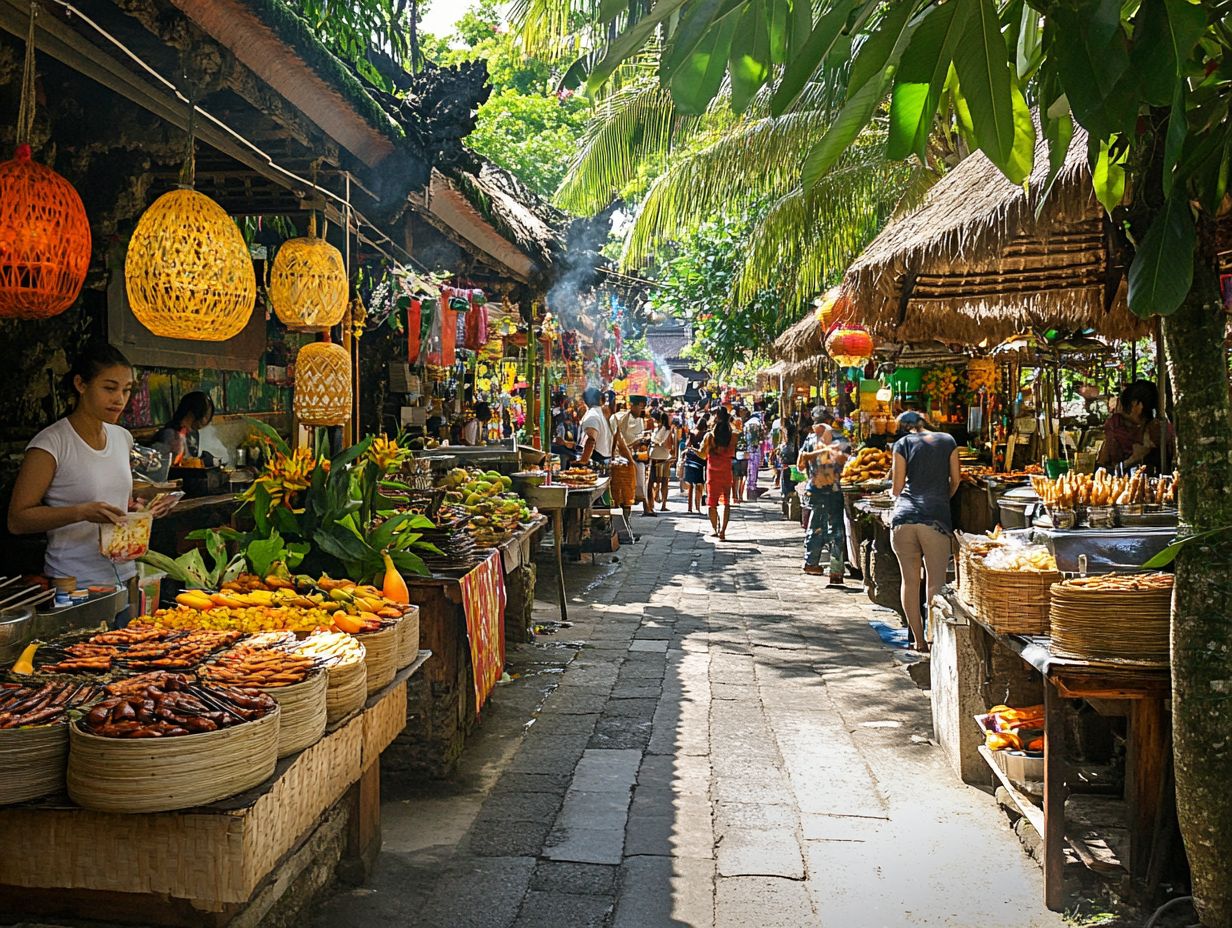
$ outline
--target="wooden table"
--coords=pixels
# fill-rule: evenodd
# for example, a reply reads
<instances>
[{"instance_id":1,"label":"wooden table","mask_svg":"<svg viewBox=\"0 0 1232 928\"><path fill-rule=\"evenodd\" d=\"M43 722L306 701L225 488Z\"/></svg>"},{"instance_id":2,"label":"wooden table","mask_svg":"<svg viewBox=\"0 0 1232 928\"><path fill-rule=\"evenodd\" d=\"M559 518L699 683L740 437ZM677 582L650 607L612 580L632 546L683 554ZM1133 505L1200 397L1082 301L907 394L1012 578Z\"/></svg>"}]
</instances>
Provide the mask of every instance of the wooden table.
<instances>
[{"instance_id":1,"label":"wooden table","mask_svg":"<svg viewBox=\"0 0 1232 928\"><path fill-rule=\"evenodd\" d=\"M204 807L172 812L124 815L83 810L62 797L0 808L0 873L0 912L13 917L61 917L191 928L223 926L241 917L244 924L256 924L273 909L306 911L312 896L288 892L305 873L334 873L361 882L374 864L381 845L379 756L405 726L408 680L429 660L430 651L420 651L417 659L367 701L364 708L335 724L318 743L279 761L272 777L252 790Z\"/></svg>"},{"instance_id":2,"label":"wooden table","mask_svg":"<svg viewBox=\"0 0 1232 928\"><path fill-rule=\"evenodd\" d=\"M1022 810L1043 837L1045 900L1050 909L1061 911L1064 902L1062 877L1065 843L1065 805L1068 795L1066 753L1066 728L1063 722L1063 699L1096 700L1105 711L1123 706L1128 722L1125 793L1130 843L1130 874L1136 879L1151 882L1150 875L1164 866L1155 847L1170 801L1171 728L1167 707L1171 692L1170 672L1166 667L1098 663L1060 657L1052 653L1049 637L1007 635L994 630L956 596L949 599L952 605L989 636L989 640L1015 653L1042 676L1044 683L1045 728L1044 803L1042 819ZM1007 790L1021 807L1030 801L1007 782Z\"/></svg>"}]
</instances>

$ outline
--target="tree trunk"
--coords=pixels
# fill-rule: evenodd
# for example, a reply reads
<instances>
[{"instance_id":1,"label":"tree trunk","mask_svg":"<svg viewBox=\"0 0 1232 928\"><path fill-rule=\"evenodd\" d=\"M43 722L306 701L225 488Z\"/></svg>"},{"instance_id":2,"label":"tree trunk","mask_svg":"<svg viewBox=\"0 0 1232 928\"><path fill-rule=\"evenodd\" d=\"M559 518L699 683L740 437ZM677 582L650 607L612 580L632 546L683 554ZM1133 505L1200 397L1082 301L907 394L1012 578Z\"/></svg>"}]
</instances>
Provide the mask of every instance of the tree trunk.
<instances>
[{"instance_id":1,"label":"tree trunk","mask_svg":"<svg viewBox=\"0 0 1232 928\"><path fill-rule=\"evenodd\" d=\"M1177 560L1171 636L1176 790L1180 825L1192 872L1193 888L1202 925L1206 928L1232 928L1232 614L1232 533L1225 533L1185 546ZM1220 304L1213 222L1200 221L1193 286L1184 304L1163 322L1168 367L1175 395L1182 532L1188 534L1232 525L1232 423L1224 342L1227 318Z\"/></svg>"}]
</instances>

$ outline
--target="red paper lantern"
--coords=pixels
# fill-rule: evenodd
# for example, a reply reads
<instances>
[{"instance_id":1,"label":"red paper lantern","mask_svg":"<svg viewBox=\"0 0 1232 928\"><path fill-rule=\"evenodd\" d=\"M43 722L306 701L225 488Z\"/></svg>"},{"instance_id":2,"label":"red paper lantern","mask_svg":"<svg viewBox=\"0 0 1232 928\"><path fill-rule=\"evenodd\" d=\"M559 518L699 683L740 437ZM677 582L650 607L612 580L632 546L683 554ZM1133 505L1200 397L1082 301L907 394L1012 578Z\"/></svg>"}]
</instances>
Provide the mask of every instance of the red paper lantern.
<instances>
[{"instance_id":1,"label":"red paper lantern","mask_svg":"<svg viewBox=\"0 0 1232 928\"><path fill-rule=\"evenodd\" d=\"M865 360L872 356L874 345L873 338L866 329L858 326L840 326L829 333L825 342L826 351L835 363L843 367L852 367L861 365Z\"/></svg>"},{"instance_id":2,"label":"red paper lantern","mask_svg":"<svg viewBox=\"0 0 1232 928\"><path fill-rule=\"evenodd\" d=\"M89 221L81 198L69 182L54 170L32 160L29 144L18 145L13 159L0 164L0 317L26 319L48 318L62 313L76 301L84 283L90 260L92 243Z\"/></svg>"}]
</instances>

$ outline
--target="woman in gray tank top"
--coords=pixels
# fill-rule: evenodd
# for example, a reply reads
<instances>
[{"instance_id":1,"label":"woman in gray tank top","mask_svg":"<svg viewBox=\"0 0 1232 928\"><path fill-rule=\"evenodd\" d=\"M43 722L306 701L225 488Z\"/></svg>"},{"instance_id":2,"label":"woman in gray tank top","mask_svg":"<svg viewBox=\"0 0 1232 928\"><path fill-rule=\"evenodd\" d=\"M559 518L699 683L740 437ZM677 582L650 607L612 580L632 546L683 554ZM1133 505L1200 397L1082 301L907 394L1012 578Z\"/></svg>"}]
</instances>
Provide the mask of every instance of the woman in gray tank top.
<instances>
[{"instance_id":1,"label":"woman in gray tank top","mask_svg":"<svg viewBox=\"0 0 1232 928\"><path fill-rule=\"evenodd\" d=\"M891 544L900 565L902 607L912 635L914 648L922 652L928 650L920 607L921 566L923 570L928 603L944 584L951 550L950 500L960 484L961 474L956 440L947 433L926 431L924 416L909 410L898 417L899 427L906 432L893 446L891 494L896 498L891 523Z\"/></svg>"}]
</instances>

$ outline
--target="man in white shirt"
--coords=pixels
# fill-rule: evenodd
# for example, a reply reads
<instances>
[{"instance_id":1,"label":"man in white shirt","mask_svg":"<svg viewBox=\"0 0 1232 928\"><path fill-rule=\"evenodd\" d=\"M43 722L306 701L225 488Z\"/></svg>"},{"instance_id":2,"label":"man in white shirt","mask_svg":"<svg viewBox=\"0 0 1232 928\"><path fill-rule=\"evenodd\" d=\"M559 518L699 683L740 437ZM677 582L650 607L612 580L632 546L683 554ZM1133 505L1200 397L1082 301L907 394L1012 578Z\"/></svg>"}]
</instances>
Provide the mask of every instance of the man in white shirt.
<instances>
[{"instance_id":1,"label":"man in white shirt","mask_svg":"<svg viewBox=\"0 0 1232 928\"><path fill-rule=\"evenodd\" d=\"M603 406L601 391L595 387L589 387L584 392L582 397L587 409L579 424L583 447L578 463L587 464L593 457L597 463L605 463L611 458L613 449L613 433Z\"/></svg>"},{"instance_id":2,"label":"man in white shirt","mask_svg":"<svg viewBox=\"0 0 1232 928\"><path fill-rule=\"evenodd\" d=\"M656 516L647 490L646 477L646 462L636 461L635 452L645 446L645 413L648 397L640 395L630 395L629 400L629 408L613 416L611 420L612 430L615 436L616 451L635 464L637 493L641 496L643 504L643 515ZM626 517L631 513L631 507L626 507Z\"/></svg>"}]
</instances>

